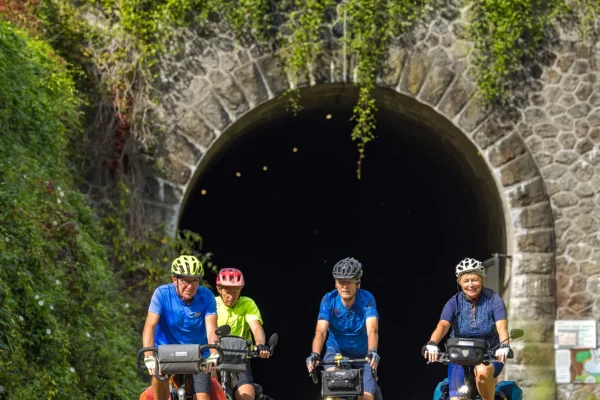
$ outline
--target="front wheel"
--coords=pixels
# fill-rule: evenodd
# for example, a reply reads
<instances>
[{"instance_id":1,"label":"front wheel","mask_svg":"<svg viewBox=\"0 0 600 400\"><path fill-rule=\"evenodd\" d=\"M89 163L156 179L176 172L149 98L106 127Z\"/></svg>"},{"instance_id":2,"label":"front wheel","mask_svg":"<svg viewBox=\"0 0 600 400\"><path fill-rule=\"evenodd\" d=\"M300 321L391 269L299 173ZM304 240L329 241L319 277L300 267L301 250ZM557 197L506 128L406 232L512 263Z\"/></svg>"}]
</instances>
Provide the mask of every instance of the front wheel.
<instances>
[{"instance_id":1,"label":"front wheel","mask_svg":"<svg viewBox=\"0 0 600 400\"><path fill-rule=\"evenodd\" d=\"M227 400L235 400L233 396L228 393L225 393L226 395Z\"/></svg>"}]
</instances>

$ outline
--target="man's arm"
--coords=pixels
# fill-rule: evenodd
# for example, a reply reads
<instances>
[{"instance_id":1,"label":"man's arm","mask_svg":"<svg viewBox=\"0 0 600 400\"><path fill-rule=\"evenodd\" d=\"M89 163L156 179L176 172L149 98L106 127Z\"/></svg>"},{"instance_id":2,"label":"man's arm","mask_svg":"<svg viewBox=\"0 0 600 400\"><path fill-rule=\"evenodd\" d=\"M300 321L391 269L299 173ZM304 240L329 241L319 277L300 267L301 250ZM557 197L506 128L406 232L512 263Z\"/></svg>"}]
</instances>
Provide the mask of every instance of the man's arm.
<instances>
[{"instance_id":1,"label":"man's arm","mask_svg":"<svg viewBox=\"0 0 600 400\"><path fill-rule=\"evenodd\" d=\"M319 320L317 324L316 329L315 335L312 344L312 352L319 354L321 353L324 344L326 339L329 323L327 320Z\"/></svg>"},{"instance_id":2,"label":"man's arm","mask_svg":"<svg viewBox=\"0 0 600 400\"><path fill-rule=\"evenodd\" d=\"M205 317L206 332L208 341L208 344L214 344L217 339L216 333L215 332L217 328L217 314L210 314ZM210 349L210 353L216 354L218 353L216 349Z\"/></svg>"},{"instance_id":3,"label":"man's arm","mask_svg":"<svg viewBox=\"0 0 600 400\"><path fill-rule=\"evenodd\" d=\"M155 330L161 316L152 312L148 312L145 324L144 326L142 338L143 342L143 347L153 347L154 343L154 338ZM150 350L144 354L147 356L152 356L153 354Z\"/></svg>"},{"instance_id":4,"label":"man's arm","mask_svg":"<svg viewBox=\"0 0 600 400\"><path fill-rule=\"evenodd\" d=\"M142 347L153 347L154 343L154 338L155 330L161 316L152 312L148 312L146 320L143 331L142 338L143 343ZM155 375L155 361L149 361L149 364L145 361L150 375ZM148 351L144 353L146 357L153 357L151 360L155 359L152 351Z\"/></svg>"},{"instance_id":5,"label":"man's arm","mask_svg":"<svg viewBox=\"0 0 600 400\"><path fill-rule=\"evenodd\" d=\"M258 319L256 319L251 321L250 320L249 325L251 330L254 338L255 344L258 345L266 344L266 339L264 330Z\"/></svg>"},{"instance_id":6,"label":"man's arm","mask_svg":"<svg viewBox=\"0 0 600 400\"><path fill-rule=\"evenodd\" d=\"M368 341L368 346L369 354L373 356L371 359L371 368L376 369L379 361L377 352L379 335L378 330L378 317L370 317L366 319L366 325ZM371 354L371 350L375 350L373 354Z\"/></svg>"},{"instance_id":7,"label":"man's arm","mask_svg":"<svg viewBox=\"0 0 600 400\"><path fill-rule=\"evenodd\" d=\"M378 340L379 336L378 331L378 318L374 317L371 317L366 320L366 324L368 339L368 349L378 349Z\"/></svg>"}]
</instances>

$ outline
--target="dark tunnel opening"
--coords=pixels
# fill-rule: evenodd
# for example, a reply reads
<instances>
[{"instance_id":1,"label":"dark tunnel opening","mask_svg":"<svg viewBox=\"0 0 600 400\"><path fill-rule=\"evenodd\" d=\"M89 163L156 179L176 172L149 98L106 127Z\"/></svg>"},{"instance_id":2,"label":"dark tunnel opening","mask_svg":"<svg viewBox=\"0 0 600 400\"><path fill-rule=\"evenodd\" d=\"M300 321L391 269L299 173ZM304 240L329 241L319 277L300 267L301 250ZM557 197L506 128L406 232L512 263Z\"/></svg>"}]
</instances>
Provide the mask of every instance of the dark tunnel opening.
<instances>
[{"instance_id":1,"label":"dark tunnel opening","mask_svg":"<svg viewBox=\"0 0 600 400\"><path fill-rule=\"evenodd\" d=\"M380 317L380 385L386 398L429 399L436 385L447 373L442 365L427 365L419 352L436 325L443 305L457 290L454 277L454 265L465 257L486 258L493 252L504 250L504 221L497 219L502 210L499 200L478 182L484 174L461 160L463 155L439 134L384 110L378 114L377 138L367 146L362 179L356 177L357 146L351 140L350 109L337 108L302 112L297 118L287 113L255 125L253 132L246 132L198 179L181 215L179 228L197 231L204 239L204 250L214 253L213 260L219 267L234 267L243 270L247 282L243 294L254 299L261 310L267 337L276 331L280 336L274 359L252 361L255 380L263 386L267 395L277 399L320 399L320 385L313 384L305 369L304 360L310 353L320 300L325 293L335 289L331 269L336 261L349 255L361 261L365 271L361 286L375 296ZM207 278L214 285L214 274L208 274Z\"/></svg>"}]
</instances>

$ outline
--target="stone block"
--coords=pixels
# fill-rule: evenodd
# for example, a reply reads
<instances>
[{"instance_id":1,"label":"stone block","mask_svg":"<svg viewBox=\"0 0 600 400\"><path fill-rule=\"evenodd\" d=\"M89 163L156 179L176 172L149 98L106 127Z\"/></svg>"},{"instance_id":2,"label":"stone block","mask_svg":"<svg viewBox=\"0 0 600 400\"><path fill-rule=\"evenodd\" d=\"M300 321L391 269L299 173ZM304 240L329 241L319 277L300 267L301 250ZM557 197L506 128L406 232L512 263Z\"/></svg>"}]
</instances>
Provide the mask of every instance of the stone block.
<instances>
[{"instance_id":1,"label":"stone block","mask_svg":"<svg viewBox=\"0 0 600 400\"><path fill-rule=\"evenodd\" d=\"M222 99L225 106L232 114L238 117L241 116L244 112L248 111L249 107L244 95L231 76L219 70L213 70L209 73L208 77L212 84L214 92Z\"/></svg>"},{"instance_id":2,"label":"stone block","mask_svg":"<svg viewBox=\"0 0 600 400\"><path fill-rule=\"evenodd\" d=\"M404 69L400 84L401 90L414 96L418 94L426 78L431 62L425 53L421 52L413 52L410 56Z\"/></svg>"},{"instance_id":3,"label":"stone block","mask_svg":"<svg viewBox=\"0 0 600 400\"><path fill-rule=\"evenodd\" d=\"M555 352L552 343L531 343L515 342L510 344L514 354L514 362L522 365L529 366L534 365L550 367L552 366L554 362Z\"/></svg>"},{"instance_id":4,"label":"stone block","mask_svg":"<svg viewBox=\"0 0 600 400\"><path fill-rule=\"evenodd\" d=\"M526 320L530 322L544 322L553 320L555 313L555 302L554 298L513 298L511 300L511 306L510 315L520 320Z\"/></svg>"},{"instance_id":5,"label":"stone block","mask_svg":"<svg viewBox=\"0 0 600 400\"><path fill-rule=\"evenodd\" d=\"M251 106L255 106L268 99L268 94L259 71L255 63L249 63L234 71L233 73L244 89L247 97Z\"/></svg>"},{"instance_id":6,"label":"stone block","mask_svg":"<svg viewBox=\"0 0 600 400\"><path fill-rule=\"evenodd\" d=\"M501 168L500 173L501 182L503 186L509 186L532 178L537 175L537 168L533 159L529 153L525 153Z\"/></svg>"},{"instance_id":7,"label":"stone block","mask_svg":"<svg viewBox=\"0 0 600 400\"><path fill-rule=\"evenodd\" d=\"M521 227L526 228L551 228L553 225L553 216L551 208L548 202L538 204L534 205L522 209L519 220Z\"/></svg>"},{"instance_id":8,"label":"stone block","mask_svg":"<svg viewBox=\"0 0 600 400\"><path fill-rule=\"evenodd\" d=\"M439 110L451 119L453 119L464 107L469 99L473 94L475 90L474 84L462 76L457 78L442 100L439 106Z\"/></svg>"},{"instance_id":9,"label":"stone block","mask_svg":"<svg viewBox=\"0 0 600 400\"><path fill-rule=\"evenodd\" d=\"M553 248L553 236L552 231L542 230L544 231L538 231L528 232L517 236L518 249L523 252L538 253L544 253L551 252Z\"/></svg>"},{"instance_id":10,"label":"stone block","mask_svg":"<svg viewBox=\"0 0 600 400\"><path fill-rule=\"evenodd\" d=\"M520 155L526 152L526 148L519 134L513 133L493 146L488 153L488 161L495 167L500 167Z\"/></svg>"},{"instance_id":11,"label":"stone block","mask_svg":"<svg viewBox=\"0 0 600 400\"><path fill-rule=\"evenodd\" d=\"M226 111L217 98L212 93L208 93L206 96L199 101L197 110L201 115L218 129L222 130L229 125L231 121Z\"/></svg>"},{"instance_id":12,"label":"stone block","mask_svg":"<svg viewBox=\"0 0 600 400\"><path fill-rule=\"evenodd\" d=\"M169 154L169 156L175 157L178 160L188 165L196 165L202 155L202 153L191 143L184 137L174 133L166 135L164 143L165 149Z\"/></svg>"},{"instance_id":13,"label":"stone block","mask_svg":"<svg viewBox=\"0 0 600 400\"><path fill-rule=\"evenodd\" d=\"M478 127L490 114L492 111L492 107L488 103L484 103L480 98L476 97L472 97L466 106L461 114L458 124L467 133L472 131Z\"/></svg>"},{"instance_id":14,"label":"stone block","mask_svg":"<svg viewBox=\"0 0 600 400\"><path fill-rule=\"evenodd\" d=\"M547 199L544 183L540 177L517 186L507 194L510 200L510 205L513 207L523 207L541 202Z\"/></svg>"},{"instance_id":15,"label":"stone block","mask_svg":"<svg viewBox=\"0 0 600 400\"><path fill-rule=\"evenodd\" d=\"M501 125L497 119L498 118L491 118L484 122L481 126L473 135L473 140L480 148L485 149L487 148L500 139L508 135L514 128L510 126Z\"/></svg>"},{"instance_id":16,"label":"stone block","mask_svg":"<svg viewBox=\"0 0 600 400\"><path fill-rule=\"evenodd\" d=\"M550 297L554 295L554 277L551 275L539 275L521 274L513 276L512 283L511 295L518 297Z\"/></svg>"},{"instance_id":17,"label":"stone block","mask_svg":"<svg viewBox=\"0 0 600 400\"><path fill-rule=\"evenodd\" d=\"M428 76L419 96L421 101L434 107L438 104L454 77L454 72L444 67L434 66L431 72Z\"/></svg>"},{"instance_id":18,"label":"stone block","mask_svg":"<svg viewBox=\"0 0 600 400\"><path fill-rule=\"evenodd\" d=\"M547 274L551 274L553 270L553 253L520 253L514 256L511 267L512 273L513 275L526 274L538 274L542 275Z\"/></svg>"},{"instance_id":19,"label":"stone block","mask_svg":"<svg viewBox=\"0 0 600 400\"><path fill-rule=\"evenodd\" d=\"M392 47L387 50L387 55L382 65L380 74L379 83L382 86L390 88L396 88L400 79L404 66L407 55L407 53L405 49L397 47Z\"/></svg>"},{"instance_id":20,"label":"stone block","mask_svg":"<svg viewBox=\"0 0 600 400\"><path fill-rule=\"evenodd\" d=\"M206 148L214 141L216 137L213 131L198 114L194 109L187 109L185 112L181 120L178 122L177 127L180 131L191 139L196 143Z\"/></svg>"},{"instance_id":21,"label":"stone block","mask_svg":"<svg viewBox=\"0 0 600 400\"><path fill-rule=\"evenodd\" d=\"M275 59L273 56L267 55L257 60L257 64L270 90L273 95L278 95L283 93L290 87L284 72L284 67L279 60Z\"/></svg>"}]
</instances>

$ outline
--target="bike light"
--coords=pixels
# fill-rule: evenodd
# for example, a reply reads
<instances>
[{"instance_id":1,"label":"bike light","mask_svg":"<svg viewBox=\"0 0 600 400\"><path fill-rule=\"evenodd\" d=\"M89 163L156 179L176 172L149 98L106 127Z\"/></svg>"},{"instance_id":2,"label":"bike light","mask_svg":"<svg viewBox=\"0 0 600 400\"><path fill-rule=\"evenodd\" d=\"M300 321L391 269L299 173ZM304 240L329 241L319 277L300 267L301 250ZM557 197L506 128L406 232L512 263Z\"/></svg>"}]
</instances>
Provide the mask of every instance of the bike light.
<instances>
[{"instance_id":1,"label":"bike light","mask_svg":"<svg viewBox=\"0 0 600 400\"><path fill-rule=\"evenodd\" d=\"M468 386L466 385L462 385L458 390L459 393L466 394L468 393Z\"/></svg>"},{"instance_id":2,"label":"bike light","mask_svg":"<svg viewBox=\"0 0 600 400\"><path fill-rule=\"evenodd\" d=\"M178 388L178 391L177 389L178 396L184 396L185 394L185 389L183 388Z\"/></svg>"}]
</instances>

